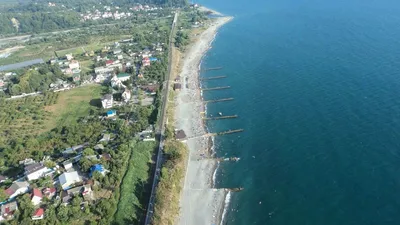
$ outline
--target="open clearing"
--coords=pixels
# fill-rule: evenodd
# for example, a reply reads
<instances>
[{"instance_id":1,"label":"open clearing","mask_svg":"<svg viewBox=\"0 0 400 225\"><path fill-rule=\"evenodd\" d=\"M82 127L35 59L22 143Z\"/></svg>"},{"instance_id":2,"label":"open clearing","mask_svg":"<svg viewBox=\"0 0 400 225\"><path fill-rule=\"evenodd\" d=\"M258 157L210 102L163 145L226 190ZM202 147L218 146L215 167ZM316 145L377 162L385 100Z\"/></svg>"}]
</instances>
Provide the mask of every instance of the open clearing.
<instances>
[{"instance_id":1,"label":"open clearing","mask_svg":"<svg viewBox=\"0 0 400 225\"><path fill-rule=\"evenodd\" d=\"M50 106L46 106L44 110L51 112L53 116L50 120L46 122L46 127L51 129L57 126L62 126L68 124L75 123L81 115L88 115L91 109L98 109L100 105L98 105L101 97L102 90L102 86L98 85L89 85L81 87L72 89L64 92L60 92L59 98L56 104Z\"/></svg>"}]
</instances>

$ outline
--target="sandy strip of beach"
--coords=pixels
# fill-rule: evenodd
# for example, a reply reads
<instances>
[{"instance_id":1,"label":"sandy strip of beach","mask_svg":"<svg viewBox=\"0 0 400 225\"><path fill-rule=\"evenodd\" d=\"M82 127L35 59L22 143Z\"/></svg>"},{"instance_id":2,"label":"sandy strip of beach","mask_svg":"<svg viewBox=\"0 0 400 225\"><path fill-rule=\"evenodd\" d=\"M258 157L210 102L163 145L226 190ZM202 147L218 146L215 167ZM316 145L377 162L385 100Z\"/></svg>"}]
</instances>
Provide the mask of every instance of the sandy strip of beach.
<instances>
[{"instance_id":1,"label":"sandy strip of beach","mask_svg":"<svg viewBox=\"0 0 400 225\"><path fill-rule=\"evenodd\" d=\"M178 224L181 225L206 225L219 224L221 219L227 193L224 189L213 189L212 178L217 165L215 160L203 159L200 154L208 155L210 146L209 138L194 138L187 141L190 152L188 165L180 205L181 209ZM204 55L210 47L216 35L219 28L232 19L232 17L219 17L214 19L209 27L199 35L196 42L193 43L186 52L183 61L182 71L180 75L182 83L182 89L177 96L175 100L176 107L175 116L175 128L184 130L188 137L196 137L204 135L206 133L201 116L201 112L204 111L204 107L199 89L199 66Z\"/></svg>"}]
</instances>

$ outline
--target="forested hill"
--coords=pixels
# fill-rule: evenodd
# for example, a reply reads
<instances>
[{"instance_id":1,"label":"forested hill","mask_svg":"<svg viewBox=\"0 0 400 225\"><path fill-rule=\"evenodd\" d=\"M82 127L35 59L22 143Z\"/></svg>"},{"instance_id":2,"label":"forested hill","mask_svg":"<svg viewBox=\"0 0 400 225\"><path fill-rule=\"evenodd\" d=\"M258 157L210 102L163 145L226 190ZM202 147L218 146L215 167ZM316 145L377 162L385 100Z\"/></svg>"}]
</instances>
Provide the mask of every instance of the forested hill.
<instances>
[{"instance_id":1,"label":"forested hill","mask_svg":"<svg viewBox=\"0 0 400 225\"><path fill-rule=\"evenodd\" d=\"M15 1L11 4L9 0L0 0L0 36L6 35L47 32L51 31L86 26L88 25L102 23L101 21L90 21L85 23L81 21L81 14L96 9L104 10L104 6L119 7L118 12L128 12L129 8L134 6L136 4L141 4L156 5L166 7L182 7L187 5L187 0L120 0L116 1L112 0L54 0L50 1L46 0L23 0ZM50 6L50 2L55 5Z\"/></svg>"}]
</instances>

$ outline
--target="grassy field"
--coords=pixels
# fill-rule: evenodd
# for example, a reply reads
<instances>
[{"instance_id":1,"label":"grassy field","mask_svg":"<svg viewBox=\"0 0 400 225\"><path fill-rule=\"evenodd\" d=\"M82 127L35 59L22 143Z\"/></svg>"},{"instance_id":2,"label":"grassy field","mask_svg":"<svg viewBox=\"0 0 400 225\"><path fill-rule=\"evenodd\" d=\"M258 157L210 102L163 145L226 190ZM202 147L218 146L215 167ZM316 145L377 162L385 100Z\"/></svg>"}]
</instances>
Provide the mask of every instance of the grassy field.
<instances>
[{"instance_id":1,"label":"grassy field","mask_svg":"<svg viewBox=\"0 0 400 225\"><path fill-rule=\"evenodd\" d=\"M122 181L120 189L120 198L116 214L114 216L114 224L137 224L140 219L136 217L137 215L144 214L145 210L146 210L143 206L143 199L146 181L147 183L149 179L149 174L151 158L152 153L157 145L156 146L156 142L138 142L131 146L132 151L127 171Z\"/></svg>"},{"instance_id":2,"label":"grassy field","mask_svg":"<svg viewBox=\"0 0 400 225\"><path fill-rule=\"evenodd\" d=\"M52 113L52 119L45 122L47 130L55 127L73 123L77 121L77 119L83 115L88 115L91 109L97 109L101 106L100 100L103 87L99 85L92 85L88 86L85 86L69 90L70 91L60 92L59 98L56 104L50 106L46 106L45 110Z\"/></svg>"}]
</instances>

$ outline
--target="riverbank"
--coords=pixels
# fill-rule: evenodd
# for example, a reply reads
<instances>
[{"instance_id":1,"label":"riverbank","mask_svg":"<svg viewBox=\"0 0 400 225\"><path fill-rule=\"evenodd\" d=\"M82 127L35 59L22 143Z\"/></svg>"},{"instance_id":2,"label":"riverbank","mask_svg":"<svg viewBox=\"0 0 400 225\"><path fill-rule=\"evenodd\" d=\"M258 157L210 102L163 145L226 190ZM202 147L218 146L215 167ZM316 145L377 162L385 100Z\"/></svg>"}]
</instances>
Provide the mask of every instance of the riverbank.
<instances>
[{"instance_id":1,"label":"riverbank","mask_svg":"<svg viewBox=\"0 0 400 225\"><path fill-rule=\"evenodd\" d=\"M187 141L187 144L190 150L187 169L184 183L184 187L180 203L180 215L178 225L192 225L219 224L221 220L222 214L225 204L225 199L227 195L227 191L213 188L213 175L217 166L216 160L203 159L202 154L207 155L212 154L212 145L209 138L194 138ZM201 114L205 109L199 88L199 70L201 61L204 55L210 47L220 27L230 21L233 17L220 17L212 19L212 22L205 31L198 35L197 39L188 49L184 57L182 69L180 75L182 82L182 89L175 99L176 110L175 111L175 127L178 129L183 129L188 137L195 137L204 135L206 131L202 121Z\"/></svg>"}]
</instances>

